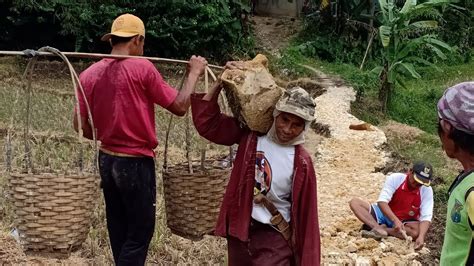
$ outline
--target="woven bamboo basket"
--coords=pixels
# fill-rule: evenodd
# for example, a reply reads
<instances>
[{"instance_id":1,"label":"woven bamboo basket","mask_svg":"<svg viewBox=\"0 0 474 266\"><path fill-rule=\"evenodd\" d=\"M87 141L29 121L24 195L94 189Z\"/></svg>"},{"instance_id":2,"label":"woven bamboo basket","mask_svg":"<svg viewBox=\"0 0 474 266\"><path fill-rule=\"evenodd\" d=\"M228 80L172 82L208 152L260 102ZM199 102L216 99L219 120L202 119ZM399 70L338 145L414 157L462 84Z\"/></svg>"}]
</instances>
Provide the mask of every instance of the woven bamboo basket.
<instances>
[{"instance_id":1,"label":"woven bamboo basket","mask_svg":"<svg viewBox=\"0 0 474 266\"><path fill-rule=\"evenodd\" d=\"M79 156L78 169L70 169L65 173L57 174L54 170L42 171L33 167L29 136L31 105L31 78L37 57L33 57L28 64L24 75L27 84L25 92L26 108L24 134L25 151L23 155L24 168L19 171L12 171L8 154L7 156L9 176L8 183L9 199L14 208L14 225L18 233L19 240L25 251L32 251L39 255L46 254L50 256L58 255L62 257L69 255L71 251L80 246L86 240L91 224L93 212L98 195L98 189L97 158L97 143L94 132L93 134L95 153L92 171L86 172L83 168L83 161L82 130L78 133ZM50 47L43 47L38 51L46 51L54 53L61 57L67 64L71 73L72 83L76 96L76 112L80 111L77 102L78 97L76 87L83 93L78 77L68 59L59 51ZM89 123L94 128L89 106L86 101L87 111L89 115ZM9 133L7 143L10 143ZM82 129L80 122L78 127Z\"/></svg>"},{"instance_id":2,"label":"woven bamboo basket","mask_svg":"<svg viewBox=\"0 0 474 266\"><path fill-rule=\"evenodd\" d=\"M23 174L11 173L9 181L11 201L15 209L15 222L23 249L41 252L64 252L72 250L81 245L86 238L91 224L91 218L97 194L97 175L62 175L43 173L45 174Z\"/></svg>"},{"instance_id":3,"label":"woven bamboo basket","mask_svg":"<svg viewBox=\"0 0 474 266\"><path fill-rule=\"evenodd\" d=\"M212 234L214 229L219 212L221 203L226 189L230 173L230 168L219 167L211 161L206 161L207 167L203 170L198 167L191 175L188 170L188 164L185 163L169 167L167 171L163 172L163 178L167 224L173 233L185 238L193 240L200 240L206 234Z\"/></svg>"},{"instance_id":4,"label":"woven bamboo basket","mask_svg":"<svg viewBox=\"0 0 474 266\"><path fill-rule=\"evenodd\" d=\"M190 129L189 111L186 115L186 152L187 162L170 166L167 164L168 144L173 118L171 115L166 133L163 170L163 177L165 204L167 223L168 226L173 233L182 237L196 241L202 239L204 235L213 233L220 209L221 204L227 185L230 176L233 154L233 150L231 146L229 150L228 162L216 160L206 159L206 153L207 144L201 142L201 161L192 161L190 155L191 138ZM205 87L207 92L208 86L208 73L206 69L205 78ZM186 72L182 78L179 88L182 88L186 76Z\"/></svg>"}]
</instances>

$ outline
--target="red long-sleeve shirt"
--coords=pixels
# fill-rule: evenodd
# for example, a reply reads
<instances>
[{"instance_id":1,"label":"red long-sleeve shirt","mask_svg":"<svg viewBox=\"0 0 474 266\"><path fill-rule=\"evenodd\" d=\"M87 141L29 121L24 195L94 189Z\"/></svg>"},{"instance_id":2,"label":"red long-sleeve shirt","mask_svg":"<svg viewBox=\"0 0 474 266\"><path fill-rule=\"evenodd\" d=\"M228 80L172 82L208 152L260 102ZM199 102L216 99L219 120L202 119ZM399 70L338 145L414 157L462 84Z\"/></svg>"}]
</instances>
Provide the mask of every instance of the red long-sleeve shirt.
<instances>
[{"instance_id":1,"label":"red long-sleeve shirt","mask_svg":"<svg viewBox=\"0 0 474 266\"><path fill-rule=\"evenodd\" d=\"M257 133L241 127L236 119L222 114L217 103L217 94L211 101L202 100L203 94L195 94L191 99L193 122L200 135L212 142L223 145L239 144L239 146L230 178L222 204L218 220L216 225L215 234L223 237L232 236L244 241L248 240L253 198L253 191L255 184L255 170L257 139ZM318 221L316 176L310 155L306 151L301 145L297 145L295 149L294 170L291 203L291 224L294 241L293 245L298 265L320 265L320 234Z\"/></svg>"}]
</instances>

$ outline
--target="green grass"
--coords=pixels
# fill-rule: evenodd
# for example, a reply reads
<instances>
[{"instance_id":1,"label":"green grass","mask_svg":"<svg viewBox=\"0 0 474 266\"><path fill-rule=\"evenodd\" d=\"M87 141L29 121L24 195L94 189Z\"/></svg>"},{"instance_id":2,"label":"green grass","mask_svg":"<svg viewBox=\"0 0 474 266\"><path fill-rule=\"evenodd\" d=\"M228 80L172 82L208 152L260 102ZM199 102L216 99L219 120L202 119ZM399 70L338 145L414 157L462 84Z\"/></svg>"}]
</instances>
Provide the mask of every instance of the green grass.
<instances>
[{"instance_id":1,"label":"green grass","mask_svg":"<svg viewBox=\"0 0 474 266\"><path fill-rule=\"evenodd\" d=\"M422 79L416 80L410 80L405 83L407 88L397 87L390 103L388 115L394 120L417 127L432 134L436 134L437 121L436 106L439 99L442 96L445 89L460 82L474 80L474 61L469 62L471 63L449 66L440 66L441 71L437 71L432 69L422 69Z\"/></svg>"},{"instance_id":2,"label":"green grass","mask_svg":"<svg viewBox=\"0 0 474 266\"><path fill-rule=\"evenodd\" d=\"M361 70L356 66L348 64L326 62L313 58L306 57L297 47L297 43L293 42L282 54L282 58L269 58L273 63L270 67L271 72L277 75L284 75L288 79L295 79L303 76L314 77L315 73L300 65L308 65L317 69L325 73L342 79L356 90L357 96L357 100L353 105L352 111L354 115L367 122L377 125L381 123L384 119L384 115L380 112L381 108L379 103L376 99L377 95L377 89L379 84L377 76L374 72Z\"/></svg>"},{"instance_id":3,"label":"green grass","mask_svg":"<svg viewBox=\"0 0 474 266\"><path fill-rule=\"evenodd\" d=\"M292 45L283 52L281 58L270 58L270 62L275 62L270 66L270 70L274 73L280 74L285 71L290 79L305 76L313 76L316 74L300 65L308 65L320 70L325 73L342 78L349 84L354 87L361 97L367 93L373 93L374 90L378 85L377 75L373 72L361 70L356 66L348 64L336 63L332 63L305 56L293 43Z\"/></svg>"},{"instance_id":4,"label":"green grass","mask_svg":"<svg viewBox=\"0 0 474 266\"><path fill-rule=\"evenodd\" d=\"M429 133L423 133L414 140L410 142L405 139L396 137L394 138L388 138L389 149L404 161L411 162L422 160L432 164L434 171L434 180L433 187L436 202L447 202L447 191L453 179L457 176L460 165L454 160L447 157L441 147L440 141L438 137Z\"/></svg>"}]
</instances>

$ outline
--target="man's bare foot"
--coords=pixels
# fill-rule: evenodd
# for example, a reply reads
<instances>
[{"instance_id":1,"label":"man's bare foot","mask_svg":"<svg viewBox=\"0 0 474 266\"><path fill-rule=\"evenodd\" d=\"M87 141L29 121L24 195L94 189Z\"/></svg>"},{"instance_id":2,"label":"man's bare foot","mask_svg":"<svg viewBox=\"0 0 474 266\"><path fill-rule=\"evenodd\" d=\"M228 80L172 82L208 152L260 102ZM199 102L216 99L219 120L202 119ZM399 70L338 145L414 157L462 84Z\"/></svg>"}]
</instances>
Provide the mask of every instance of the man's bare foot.
<instances>
[{"instance_id":1,"label":"man's bare foot","mask_svg":"<svg viewBox=\"0 0 474 266\"><path fill-rule=\"evenodd\" d=\"M382 239L388 237L385 235L379 234L378 232L373 229L369 231L367 230L362 230L361 233L362 237L367 238L371 238L376 240L379 241Z\"/></svg>"},{"instance_id":2,"label":"man's bare foot","mask_svg":"<svg viewBox=\"0 0 474 266\"><path fill-rule=\"evenodd\" d=\"M388 235L387 231L385 230L383 226L377 226L378 227L374 227L372 230L376 232L380 235L384 237L387 237Z\"/></svg>"}]
</instances>

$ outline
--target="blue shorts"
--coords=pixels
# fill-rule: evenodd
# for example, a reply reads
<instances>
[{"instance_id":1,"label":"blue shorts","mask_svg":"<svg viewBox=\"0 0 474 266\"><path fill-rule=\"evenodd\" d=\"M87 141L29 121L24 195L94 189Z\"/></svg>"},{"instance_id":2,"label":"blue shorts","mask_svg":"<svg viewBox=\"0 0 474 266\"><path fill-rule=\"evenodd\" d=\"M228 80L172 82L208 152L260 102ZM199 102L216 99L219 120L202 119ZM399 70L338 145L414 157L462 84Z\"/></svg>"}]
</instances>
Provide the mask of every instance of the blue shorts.
<instances>
[{"instance_id":1,"label":"blue shorts","mask_svg":"<svg viewBox=\"0 0 474 266\"><path fill-rule=\"evenodd\" d=\"M379 207L377 203L373 203L372 205L371 203L371 209L370 211L373 217L374 217L378 224L382 225L383 224L387 226L389 228L393 228L394 224L393 223L389 218L385 216Z\"/></svg>"},{"instance_id":2,"label":"blue shorts","mask_svg":"<svg viewBox=\"0 0 474 266\"><path fill-rule=\"evenodd\" d=\"M387 217L385 216L379 207L377 203L372 203L371 206L370 212L373 217L377 222L377 223L381 225L383 224L385 225L389 228L393 228L394 227L394 223ZM406 223L414 222L416 222L419 220L413 219L409 219L411 220L402 220L402 222L405 226Z\"/></svg>"}]
</instances>

